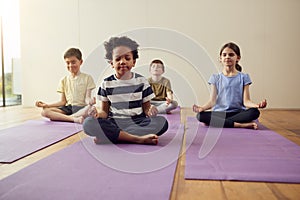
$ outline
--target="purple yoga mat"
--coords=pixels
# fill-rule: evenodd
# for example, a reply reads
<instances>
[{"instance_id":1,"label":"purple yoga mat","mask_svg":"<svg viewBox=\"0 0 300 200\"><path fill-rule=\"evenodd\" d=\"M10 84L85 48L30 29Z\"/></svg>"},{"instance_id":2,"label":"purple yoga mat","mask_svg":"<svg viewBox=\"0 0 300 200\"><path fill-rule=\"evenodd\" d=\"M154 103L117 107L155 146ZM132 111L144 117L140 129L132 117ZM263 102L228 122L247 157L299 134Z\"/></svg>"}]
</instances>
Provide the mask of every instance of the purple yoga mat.
<instances>
[{"instance_id":1,"label":"purple yoga mat","mask_svg":"<svg viewBox=\"0 0 300 200\"><path fill-rule=\"evenodd\" d=\"M170 122L174 122L180 120L178 121L182 120L180 118L181 108L178 106L177 108L171 111L171 114L158 114L165 117Z\"/></svg>"},{"instance_id":2,"label":"purple yoga mat","mask_svg":"<svg viewBox=\"0 0 300 200\"><path fill-rule=\"evenodd\" d=\"M23 123L23 124L13 127L1 130L0 131L0 163L10 163L15 161L30 154L48 146L68 137L82 130L82 125L78 124L71 123L65 122L55 122L47 120L31 120Z\"/></svg>"},{"instance_id":3,"label":"purple yoga mat","mask_svg":"<svg viewBox=\"0 0 300 200\"><path fill-rule=\"evenodd\" d=\"M169 199L178 157L181 145L184 128L182 124L174 123L178 125L172 125L164 135L160 136L158 145L117 144L119 145L107 144L95 145L92 138L88 137L48 157L37 162L26 168L0 181L0 199L8 199L53 200L80 200L84 199L93 200L103 199L107 200L112 199L124 199L137 200ZM174 124L170 120L169 124Z\"/></svg>"},{"instance_id":4,"label":"purple yoga mat","mask_svg":"<svg viewBox=\"0 0 300 200\"><path fill-rule=\"evenodd\" d=\"M231 128L218 129L205 126L194 118L189 117L187 121L187 131L186 135L188 148L186 154L185 179L229 180L250 181L277 182L296 183L300 183L300 146L288 140L282 136L267 128L260 124L258 130ZM200 147L203 150L208 149L214 142L218 137L216 144L206 156L199 156ZM207 145L203 146L204 137Z\"/></svg>"}]
</instances>

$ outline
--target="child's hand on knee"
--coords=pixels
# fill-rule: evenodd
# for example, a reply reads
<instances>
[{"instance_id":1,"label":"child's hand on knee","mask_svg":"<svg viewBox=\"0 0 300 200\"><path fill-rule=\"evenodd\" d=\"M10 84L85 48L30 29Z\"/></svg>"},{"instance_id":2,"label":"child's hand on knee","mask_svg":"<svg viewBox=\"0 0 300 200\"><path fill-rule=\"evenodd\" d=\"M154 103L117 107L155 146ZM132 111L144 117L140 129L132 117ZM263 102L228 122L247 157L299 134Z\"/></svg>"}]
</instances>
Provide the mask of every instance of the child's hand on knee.
<instances>
[{"instance_id":1,"label":"child's hand on knee","mask_svg":"<svg viewBox=\"0 0 300 200\"><path fill-rule=\"evenodd\" d=\"M267 106L267 102L265 98L263 101L262 101L258 104L258 108L265 108Z\"/></svg>"},{"instance_id":2,"label":"child's hand on knee","mask_svg":"<svg viewBox=\"0 0 300 200\"><path fill-rule=\"evenodd\" d=\"M166 103L168 106L171 102L172 104L172 99L171 99L167 97L166 98Z\"/></svg>"},{"instance_id":3,"label":"child's hand on knee","mask_svg":"<svg viewBox=\"0 0 300 200\"><path fill-rule=\"evenodd\" d=\"M157 106L151 105L148 112L148 116L156 116L158 112L157 108L155 107Z\"/></svg>"},{"instance_id":4,"label":"child's hand on knee","mask_svg":"<svg viewBox=\"0 0 300 200\"><path fill-rule=\"evenodd\" d=\"M194 113L195 111L196 113L204 111L205 110L201 107L194 104L192 108Z\"/></svg>"},{"instance_id":5,"label":"child's hand on knee","mask_svg":"<svg viewBox=\"0 0 300 200\"><path fill-rule=\"evenodd\" d=\"M94 118L98 118L98 112L95 106L91 106L88 111L88 115Z\"/></svg>"},{"instance_id":6,"label":"child's hand on knee","mask_svg":"<svg viewBox=\"0 0 300 200\"><path fill-rule=\"evenodd\" d=\"M45 103L41 101L36 101L35 105L38 107L40 107L45 108L49 106Z\"/></svg>"}]
</instances>

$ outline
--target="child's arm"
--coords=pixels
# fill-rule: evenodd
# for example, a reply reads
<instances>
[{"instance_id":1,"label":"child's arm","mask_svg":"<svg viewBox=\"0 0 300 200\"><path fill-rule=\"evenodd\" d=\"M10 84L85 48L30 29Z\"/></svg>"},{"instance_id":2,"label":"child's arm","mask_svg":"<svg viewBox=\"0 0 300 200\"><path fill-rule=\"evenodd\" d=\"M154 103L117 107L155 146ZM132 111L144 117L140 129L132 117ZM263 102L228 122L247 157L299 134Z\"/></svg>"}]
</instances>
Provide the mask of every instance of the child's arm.
<instances>
[{"instance_id":1,"label":"child's arm","mask_svg":"<svg viewBox=\"0 0 300 200\"><path fill-rule=\"evenodd\" d=\"M244 88L243 94L243 98L244 106L250 108L265 108L267 106L267 102L266 99L265 99L259 103L257 104L252 102L250 98L249 85L245 85Z\"/></svg>"},{"instance_id":2,"label":"child's arm","mask_svg":"<svg viewBox=\"0 0 300 200\"><path fill-rule=\"evenodd\" d=\"M212 84L211 87L211 92L209 100L203 105L201 106L193 105L193 111L196 112L202 112L206 110L210 109L216 104L217 90L215 86L215 85Z\"/></svg>"},{"instance_id":3,"label":"child's arm","mask_svg":"<svg viewBox=\"0 0 300 200\"><path fill-rule=\"evenodd\" d=\"M148 101L144 103L143 102L142 107L144 112L148 117L152 116L156 116L158 112L157 108L153 105L151 105L150 101Z\"/></svg>"},{"instance_id":4,"label":"child's arm","mask_svg":"<svg viewBox=\"0 0 300 200\"><path fill-rule=\"evenodd\" d=\"M91 106L95 104L96 102L96 100L94 96L93 98L91 97L92 89L88 89L86 93L85 102L86 104Z\"/></svg>"},{"instance_id":5,"label":"child's arm","mask_svg":"<svg viewBox=\"0 0 300 200\"><path fill-rule=\"evenodd\" d=\"M54 103L48 104L41 101L36 101L35 105L38 107L47 108L54 107L58 107L66 105L67 101L66 100L65 94L63 93L61 93L61 97L60 101Z\"/></svg>"},{"instance_id":6,"label":"child's arm","mask_svg":"<svg viewBox=\"0 0 300 200\"><path fill-rule=\"evenodd\" d=\"M173 93L170 91L167 92L166 103L168 104L172 103L173 99Z\"/></svg>"},{"instance_id":7,"label":"child's arm","mask_svg":"<svg viewBox=\"0 0 300 200\"><path fill-rule=\"evenodd\" d=\"M166 99L166 103L167 105L171 103L172 103L173 99L173 91L171 89L171 83L169 79L166 84L167 92L166 91L167 97L164 99Z\"/></svg>"}]
</instances>

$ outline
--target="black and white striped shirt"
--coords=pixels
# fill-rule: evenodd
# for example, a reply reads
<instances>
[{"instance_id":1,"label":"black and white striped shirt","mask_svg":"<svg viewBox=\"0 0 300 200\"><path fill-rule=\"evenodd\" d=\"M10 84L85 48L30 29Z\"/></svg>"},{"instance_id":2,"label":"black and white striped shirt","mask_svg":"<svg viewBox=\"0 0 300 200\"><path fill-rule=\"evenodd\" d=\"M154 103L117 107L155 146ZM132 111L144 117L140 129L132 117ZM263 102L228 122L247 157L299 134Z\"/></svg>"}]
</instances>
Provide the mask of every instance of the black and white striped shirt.
<instances>
[{"instance_id":1,"label":"black and white striped shirt","mask_svg":"<svg viewBox=\"0 0 300 200\"><path fill-rule=\"evenodd\" d=\"M110 108L109 113L109 117L120 118L125 118L139 115L143 114L142 103L149 101L155 96L147 79L141 75L136 73L133 73L132 79L128 80L123 80L117 79L115 75L112 75L104 79L98 91L98 96L99 100L109 102Z\"/></svg>"}]
</instances>

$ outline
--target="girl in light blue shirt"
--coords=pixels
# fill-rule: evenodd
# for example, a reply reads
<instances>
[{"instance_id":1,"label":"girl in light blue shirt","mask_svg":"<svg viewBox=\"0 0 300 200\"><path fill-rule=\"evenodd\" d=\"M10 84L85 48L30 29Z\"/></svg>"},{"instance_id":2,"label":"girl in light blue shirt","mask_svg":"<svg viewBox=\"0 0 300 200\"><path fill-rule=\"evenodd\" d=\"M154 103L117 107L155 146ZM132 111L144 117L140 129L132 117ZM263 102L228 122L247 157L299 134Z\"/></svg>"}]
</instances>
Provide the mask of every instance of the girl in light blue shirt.
<instances>
[{"instance_id":1,"label":"girl in light blue shirt","mask_svg":"<svg viewBox=\"0 0 300 200\"><path fill-rule=\"evenodd\" d=\"M223 46L220 51L220 61L223 65L223 69L221 73L212 75L208 82L211 86L211 94L207 103L201 106L193 105L193 111L197 113L197 118L199 121L211 126L217 127L242 128L248 128L257 129L257 125L254 121L259 117L260 113L258 108L265 108L267 104L266 99L257 104L252 102L250 98L249 86L252 83L249 75L241 72L241 67L238 63L241 57L240 50L236 44L230 42ZM206 111L210 109L213 111Z\"/></svg>"}]
</instances>

